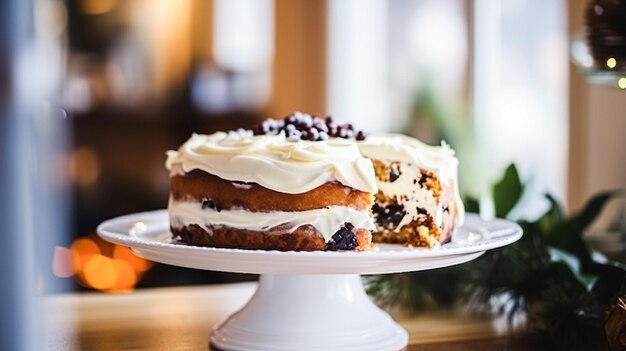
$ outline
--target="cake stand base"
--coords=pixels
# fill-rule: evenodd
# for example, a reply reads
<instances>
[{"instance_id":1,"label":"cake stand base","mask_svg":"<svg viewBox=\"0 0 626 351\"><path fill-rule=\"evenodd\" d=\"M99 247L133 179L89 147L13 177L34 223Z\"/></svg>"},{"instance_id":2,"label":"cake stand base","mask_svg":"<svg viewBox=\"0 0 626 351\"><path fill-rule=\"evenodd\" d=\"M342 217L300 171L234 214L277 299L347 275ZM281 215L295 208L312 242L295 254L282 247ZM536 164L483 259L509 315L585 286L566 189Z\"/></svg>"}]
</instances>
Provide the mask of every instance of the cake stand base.
<instances>
[{"instance_id":1,"label":"cake stand base","mask_svg":"<svg viewBox=\"0 0 626 351\"><path fill-rule=\"evenodd\" d=\"M408 344L408 333L392 320L390 316L375 305L366 294L359 275L261 275L257 291L244 307L215 328L211 337L211 344L221 350L228 351L251 350L296 350L303 351L326 350L358 351L379 350L400 350Z\"/></svg>"}]
</instances>

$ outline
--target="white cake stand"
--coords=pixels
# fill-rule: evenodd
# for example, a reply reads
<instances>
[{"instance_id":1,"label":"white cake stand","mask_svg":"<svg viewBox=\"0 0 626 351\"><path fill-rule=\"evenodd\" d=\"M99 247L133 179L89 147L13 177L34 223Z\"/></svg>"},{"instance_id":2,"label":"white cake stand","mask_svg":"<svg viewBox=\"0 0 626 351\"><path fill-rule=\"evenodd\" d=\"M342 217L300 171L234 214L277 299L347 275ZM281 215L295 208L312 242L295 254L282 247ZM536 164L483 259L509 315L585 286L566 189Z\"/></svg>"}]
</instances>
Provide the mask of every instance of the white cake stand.
<instances>
[{"instance_id":1,"label":"white cake stand","mask_svg":"<svg viewBox=\"0 0 626 351\"><path fill-rule=\"evenodd\" d=\"M513 243L521 237L523 231L517 224L503 220L485 221L474 215L467 216L465 225L457 230L452 242L436 249L407 248L395 245L379 245L367 252L287 252L209 248L172 244L167 213L164 209L119 217L102 223L98 228L98 234L105 240L130 247L141 256L154 261L179 266L218 271L261 274L258 289L247 305L213 329L210 343L221 350L299 350L303 351L336 350L350 351L387 350L400 350L408 344L408 333L373 303L366 295L359 275L405 272L431 269L464 263L482 255L485 251Z\"/></svg>"}]
</instances>

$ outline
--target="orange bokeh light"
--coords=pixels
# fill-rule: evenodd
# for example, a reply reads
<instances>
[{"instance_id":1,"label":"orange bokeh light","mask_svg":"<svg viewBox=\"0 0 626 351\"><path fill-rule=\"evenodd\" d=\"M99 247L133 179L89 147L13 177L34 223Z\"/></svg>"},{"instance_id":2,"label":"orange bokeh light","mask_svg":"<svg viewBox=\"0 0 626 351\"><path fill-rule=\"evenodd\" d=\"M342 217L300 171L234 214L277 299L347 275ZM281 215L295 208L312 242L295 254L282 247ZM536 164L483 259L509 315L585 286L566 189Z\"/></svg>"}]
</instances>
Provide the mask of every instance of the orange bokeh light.
<instances>
[{"instance_id":1,"label":"orange bokeh light","mask_svg":"<svg viewBox=\"0 0 626 351\"><path fill-rule=\"evenodd\" d=\"M116 245L113 251L113 258L122 260L126 261L133 267L135 271L140 272L144 272L148 270L153 266L153 262L145 259L134 254L130 248L124 246Z\"/></svg>"},{"instance_id":2,"label":"orange bokeh light","mask_svg":"<svg viewBox=\"0 0 626 351\"><path fill-rule=\"evenodd\" d=\"M115 264L111 258L101 255L93 255L88 259L83 268L83 275L86 283L93 288L100 290L106 290L113 287L117 280L117 272Z\"/></svg>"},{"instance_id":3,"label":"orange bokeh light","mask_svg":"<svg viewBox=\"0 0 626 351\"><path fill-rule=\"evenodd\" d=\"M96 242L89 238L79 238L72 243L71 248L72 255L73 259L74 268L77 273L82 273L83 269L90 258L95 255L100 255L101 251L99 247Z\"/></svg>"},{"instance_id":4,"label":"orange bokeh light","mask_svg":"<svg viewBox=\"0 0 626 351\"><path fill-rule=\"evenodd\" d=\"M53 263L53 273L59 277L69 277L75 274L80 282L86 286L99 290L110 292L121 292L132 291L144 272L152 268L153 262L144 259L136 255L128 247L112 244L94 237L82 237L74 241L70 249L59 247L55 248L55 257ZM64 262L67 267L63 266Z\"/></svg>"},{"instance_id":5,"label":"orange bokeh light","mask_svg":"<svg viewBox=\"0 0 626 351\"><path fill-rule=\"evenodd\" d=\"M124 291L131 291L134 287L137 282L138 278L138 274L133 267L129 262L121 259L112 259L116 272L116 280L114 284L109 290L119 292Z\"/></svg>"}]
</instances>

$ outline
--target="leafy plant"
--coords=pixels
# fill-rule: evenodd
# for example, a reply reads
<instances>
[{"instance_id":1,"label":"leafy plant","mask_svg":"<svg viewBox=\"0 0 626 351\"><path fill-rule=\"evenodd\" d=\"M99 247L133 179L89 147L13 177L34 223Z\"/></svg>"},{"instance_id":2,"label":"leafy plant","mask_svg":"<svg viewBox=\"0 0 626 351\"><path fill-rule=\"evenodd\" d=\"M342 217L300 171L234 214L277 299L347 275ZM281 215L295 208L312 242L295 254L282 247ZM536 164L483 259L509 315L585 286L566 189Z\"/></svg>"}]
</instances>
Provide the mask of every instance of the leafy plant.
<instances>
[{"instance_id":1,"label":"leafy plant","mask_svg":"<svg viewBox=\"0 0 626 351\"><path fill-rule=\"evenodd\" d=\"M496 217L501 218L505 218L515 206L522 194L523 190L523 186L520 180L516 166L511 163L506 169L502 180L494 185L493 190L493 197Z\"/></svg>"},{"instance_id":2,"label":"leafy plant","mask_svg":"<svg viewBox=\"0 0 626 351\"><path fill-rule=\"evenodd\" d=\"M614 191L599 193L590 199L579 213L566 217L562 208L552 196L545 195L551 206L545 214L535 221L518 220L525 233L518 242L503 248L490 251L472 262L448 269L373 277L367 280L368 291L376 301L387 307L395 306L407 311L417 311L437 306L455 306L463 304L475 311L504 314L512 321L513 317L521 312L526 313L529 329L556 340L563 349L588 349L597 347L605 341L603 310L626 292L626 272L624 266L617 263L597 260L583 239L583 232L601 212L607 201L621 193ZM498 217L507 217L522 197L524 189L515 165L510 165L501 180L492 187L495 212ZM467 208L476 211L480 209L478 201L470 198L465 200ZM497 306L492 301L501 301Z\"/></svg>"}]
</instances>

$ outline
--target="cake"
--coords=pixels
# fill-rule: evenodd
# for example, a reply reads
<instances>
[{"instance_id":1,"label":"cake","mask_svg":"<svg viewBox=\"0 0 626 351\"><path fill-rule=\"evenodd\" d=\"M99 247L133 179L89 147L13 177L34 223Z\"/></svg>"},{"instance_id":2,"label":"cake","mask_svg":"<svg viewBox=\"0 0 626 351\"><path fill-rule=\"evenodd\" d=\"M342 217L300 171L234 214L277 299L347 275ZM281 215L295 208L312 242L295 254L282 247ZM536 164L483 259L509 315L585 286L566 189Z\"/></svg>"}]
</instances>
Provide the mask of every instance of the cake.
<instances>
[{"instance_id":1,"label":"cake","mask_svg":"<svg viewBox=\"0 0 626 351\"><path fill-rule=\"evenodd\" d=\"M377 188L372 161L360 154L356 139L364 140L364 133L355 131L351 125L338 125L329 118L314 117L296 112L284 120L269 119L253 129L214 133L209 135L194 134L176 151L168 151L166 165L170 172L170 195L168 209L171 230L175 240L184 244L225 248L308 251L313 250L367 250L371 243L371 231L375 229L371 213Z\"/></svg>"},{"instance_id":2,"label":"cake","mask_svg":"<svg viewBox=\"0 0 626 351\"><path fill-rule=\"evenodd\" d=\"M463 223L464 208L459 196L457 175L458 161L450 147L444 143L440 146L429 146L413 138L398 134L366 136L362 131L355 131L351 124L336 124L330 117L320 118L297 112L281 120L269 119L252 129L216 133L209 135L194 134L176 151L169 151L166 166L170 172L170 197L168 207L171 230L176 241L191 245L227 248L306 251L317 250L367 250L372 243L390 243L416 247L436 247L450 241L455 229Z\"/></svg>"},{"instance_id":3,"label":"cake","mask_svg":"<svg viewBox=\"0 0 626 351\"><path fill-rule=\"evenodd\" d=\"M463 224L464 208L459 196L457 175L458 161L450 147L444 143L440 146L429 146L414 138L398 134L370 136L365 140L359 142L360 152L373 161L378 189L372 210L376 225L373 241L379 243L394 243L417 247L436 247L450 241L455 228Z\"/></svg>"}]
</instances>

